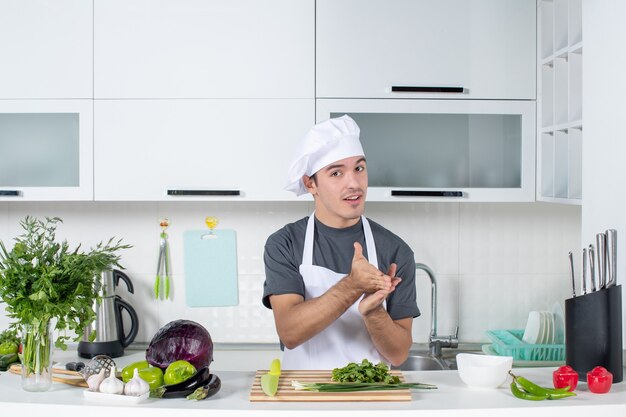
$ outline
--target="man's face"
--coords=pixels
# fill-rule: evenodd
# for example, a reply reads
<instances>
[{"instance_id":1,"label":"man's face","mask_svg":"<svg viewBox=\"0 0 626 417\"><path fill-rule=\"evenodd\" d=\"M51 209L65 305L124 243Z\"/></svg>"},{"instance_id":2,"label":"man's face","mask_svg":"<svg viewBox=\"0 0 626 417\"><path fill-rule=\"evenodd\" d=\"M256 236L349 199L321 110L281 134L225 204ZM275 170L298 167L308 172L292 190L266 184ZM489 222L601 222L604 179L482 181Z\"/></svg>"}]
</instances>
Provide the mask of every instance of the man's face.
<instances>
[{"instance_id":1,"label":"man's face","mask_svg":"<svg viewBox=\"0 0 626 417\"><path fill-rule=\"evenodd\" d=\"M309 192L313 195L315 200L316 216L323 223L328 226L338 228L348 227L357 223L364 210L368 181L368 174L366 168L366 162L364 156L356 156L337 161L323 168L316 173L314 179L304 176L303 181Z\"/></svg>"}]
</instances>

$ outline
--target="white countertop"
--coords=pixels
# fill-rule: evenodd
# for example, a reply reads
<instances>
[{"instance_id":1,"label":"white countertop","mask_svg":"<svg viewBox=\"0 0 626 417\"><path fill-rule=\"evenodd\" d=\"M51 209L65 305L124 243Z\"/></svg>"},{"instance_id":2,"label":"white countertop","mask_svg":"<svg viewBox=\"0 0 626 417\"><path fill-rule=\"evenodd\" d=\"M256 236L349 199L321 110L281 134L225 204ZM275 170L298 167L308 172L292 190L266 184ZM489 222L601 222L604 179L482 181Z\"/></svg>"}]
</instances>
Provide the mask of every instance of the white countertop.
<instances>
[{"instance_id":1,"label":"white countertop","mask_svg":"<svg viewBox=\"0 0 626 417\"><path fill-rule=\"evenodd\" d=\"M426 391L413 391L411 402L270 403L251 403L248 399L254 372L215 370L222 382L222 390L213 397L199 402L183 399L149 399L136 405L103 404L90 402L83 397L83 389L55 382L49 392L31 393L21 389L20 376L0 372L0 399L3 415L17 413L28 416L41 411L48 415L107 416L112 412L136 417L181 416L181 411L188 415L207 415L207 410L212 410L210 415L245 416L270 416L318 415L322 410L325 416L346 416L357 410L360 416L378 416L387 411L392 411L394 416L415 416L418 409L420 417L452 415L459 416L529 416L551 416L560 415L589 417L590 413L608 412L617 415L626 415L626 383L614 384L609 394L591 394L583 382L576 390L578 396L561 400L535 402L520 400L512 396L507 385L494 390L469 388L462 383L456 371L434 371L404 372L407 381L430 383L438 386L438 390ZM553 368L516 368L515 372L545 386L550 386ZM144 357L142 351L114 360L121 367ZM79 359L68 353L64 355L66 361Z\"/></svg>"}]
</instances>

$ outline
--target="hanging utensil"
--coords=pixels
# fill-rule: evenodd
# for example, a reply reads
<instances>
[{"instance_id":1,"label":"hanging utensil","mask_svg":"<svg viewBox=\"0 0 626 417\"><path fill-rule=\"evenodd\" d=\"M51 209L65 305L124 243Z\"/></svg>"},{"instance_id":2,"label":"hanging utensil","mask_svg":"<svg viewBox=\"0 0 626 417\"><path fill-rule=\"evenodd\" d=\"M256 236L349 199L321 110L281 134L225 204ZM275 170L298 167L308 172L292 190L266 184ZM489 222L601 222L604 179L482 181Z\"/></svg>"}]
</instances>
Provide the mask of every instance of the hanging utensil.
<instances>
[{"instance_id":1,"label":"hanging utensil","mask_svg":"<svg viewBox=\"0 0 626 417\"><path fill-rule=\"evenodd\" d=\"M572 298L576 297L575 284L574 266L573 257L573 253L570 251L568 254L570 271L572 287Z\"/></svg>"},{"instance_id":2,"label":"hanging utensil","mask_svg":"<svg viewBox=\"0 0 626 417\"><path fill-rule=\"evenodd\" d=\"M594 246L590 243L588 250L589 257L590 275L591 289L593 293L597 290L596 281L595 259L595 255Z\"/></svg>"},{"instance_id":3,"label":"hanging utensil","mask_svg":"<svg viewBox=\"0 0 626 417\"><path fill-rule=\"evenodd\" d=\"M169 249L166 230L169 226L169 220L166 218L162 218L159 223L162 230L160 237L159 253L156 277L154 285L154 294L156 299L159 299L160 294L163 294L165 299L169 299L170 283ZM164 282L164 294L160 290L162 277Z\"/></svg>"},{"instance_id":4,"label":"hanging utensil","mask_svg":"<svg viewBox=\"0 0 626 417\"><path fill-rule=\"evenodd\" d=\"M606 285L607 288L616 285L617 265L617 231L614 229L608 229L606 232L606 244L608 279Z\"/></svg>"},{"instance_id":5,"label":"hanging utensil","mask_svg":"<svg viewBox=\"0 0 626 417\"><path fill-rule=\"evenodd\" d=\"M214 230L217 226L219 222L218 218L214 216L206 216L205 219L205 223L206 225L209 229L209 233L203 234L200 239L213 239L217 238L217 236L214 232Z\"/></svg>"},{"instance_id":6,"label":"hanging utensil","mask_svg":"<svg viewBox=\"0 0 626 417\"><path fill-rule=\"evenodd\" d=\"M598 280L599 281L598 290L603 289L606 283L606 235L603 233L596 234L597 254L597 260Z\"/></svg>"}]
</instances>

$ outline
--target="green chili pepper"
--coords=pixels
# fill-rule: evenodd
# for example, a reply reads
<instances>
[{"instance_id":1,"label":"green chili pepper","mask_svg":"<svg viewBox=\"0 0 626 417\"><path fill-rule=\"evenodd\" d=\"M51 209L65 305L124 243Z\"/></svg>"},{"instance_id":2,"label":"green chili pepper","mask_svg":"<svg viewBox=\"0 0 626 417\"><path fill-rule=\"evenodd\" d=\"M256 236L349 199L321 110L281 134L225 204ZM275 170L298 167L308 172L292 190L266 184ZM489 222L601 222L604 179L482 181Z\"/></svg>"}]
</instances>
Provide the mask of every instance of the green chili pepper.
<instances>
[{"instance_id":1,"label":"green chili pepper","mask_svg":"<svg viewBox=\"0 0 626 417\"><path fill-rule=\"evenodd\" d=\"M511 372L508 373L514 378L511 384L511 391L516 398L531 400L559 399L577 395L574 393L569 391L569 387L559 388L558 389L542 387L523 377L516 375Z\"/></svg>"},{"instance_id":2,"label":"green chili pepper","mask_svg":"<svg viewBox=\"0 0 626 417\"><path fill-rule=\"evenodd\" d=\"M544 400L548 398L548 395L546 394L542 396L540 395L534 395L524 391L522 391L518 386L514 379L510 385L511 392L512 392L514 396L520 399L536 401L539 401Z\"/></svg>"},{"instance_id":3,"label":"green chili pepper","mask_svg":"<svg viewBox=\"0 0 626 417\"><path fill-rule=\"evenodd\" d=\"M553 400L560 399L572 396L575 396L576 394L568 390L569 391L550 393L548 394L549 398L547 399Z\"/></svg>"},{"instance_id":4,"label":"green chili pepper","mask_svg":"<svg viewBox=\"0 0 626 417\"><path fill-rule=\"evenodd\" d=\"M514 375L511 373L516 383L520 386L526 391L530 393L535 395L554 394L558 394L564 392L569 391L569 387L561 388L548 388L540 386L525 378L521 376Z\"/></svg>"}]
</instances>

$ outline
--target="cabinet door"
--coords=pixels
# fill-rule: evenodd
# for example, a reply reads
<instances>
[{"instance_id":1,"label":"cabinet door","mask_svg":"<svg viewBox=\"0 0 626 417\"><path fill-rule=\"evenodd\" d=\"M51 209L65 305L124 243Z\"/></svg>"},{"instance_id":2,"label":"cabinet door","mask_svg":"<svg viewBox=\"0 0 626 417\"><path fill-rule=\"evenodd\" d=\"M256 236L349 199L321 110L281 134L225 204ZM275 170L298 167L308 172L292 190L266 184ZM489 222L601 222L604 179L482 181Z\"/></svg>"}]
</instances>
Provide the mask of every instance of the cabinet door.
<instances>
[{"instance_id":1,"label":"cabinet door","mask_svg":"<svg viewBox=\"0 0 626 417\"><path fill-rule=\"evenodd\" d=\"M136 200L171 201L207 199L212 200L283 200L296 199L283 189L287 169L291 159L295 143L314 123L314 99L260 100L214 99L210 100L95 100L95 200Z\"/></svg>"},{"instance_id":2,"label":"cabinet door","mask_svg":"<svg viewBox=\"0 0 626 417\"><path fill-rule=\"evenodd\" d=\"M93 200L93 100L0 100L0 201L25 200Z\"/></svg>"},{"instance_id":3,"label":"cabinet door","mask_svg":"<svg viewBox=\"0 0 626 417\"><path fill-rule=\"evenodd\" d=\"M461 100L398 100L324 99L316 101L317 119L321 120L346 114L350 115L360 127L360 139L367 157L369 177L368 201L486 201L534 201L535 189L535 101Z\"/></svg>"},{"instance_id":4,"label":"cabinet door","mask_svg":"<svg viewBox=\"0 0 626 417\"><path fill-rule=\"evenodd\" d=\"M19 0L19 1L0 1L0 98L89 98L93 96L93 7L91 1L68 0Z\"/></svg>"},{"instance_id":5,"label":"cabinet door","mask_svg":"<svg viewBox=\"0 0 626 417\"><path fill-rule=\"evenodd\" d=\"M314 0L232 0L228 1L208 0L95 0L95 98L312 98L314 94Z\"/></svg>"},{"instance_id":6,"label":"cabinet door","mask_svg":"<svg viewBox=\"0 0 626 417\"><path fill-rule=\"evenodd\" d=\"M406 98L417 97L503 99L535 99L536 87L536 4L534 0L317 0L316 9L316 97L321 98ZM449 87L462 88L462 92L415 92L411 92L413 87ZM410 87L408 92L391 91L393 87Z\"/></svg>"}]
</instances>

